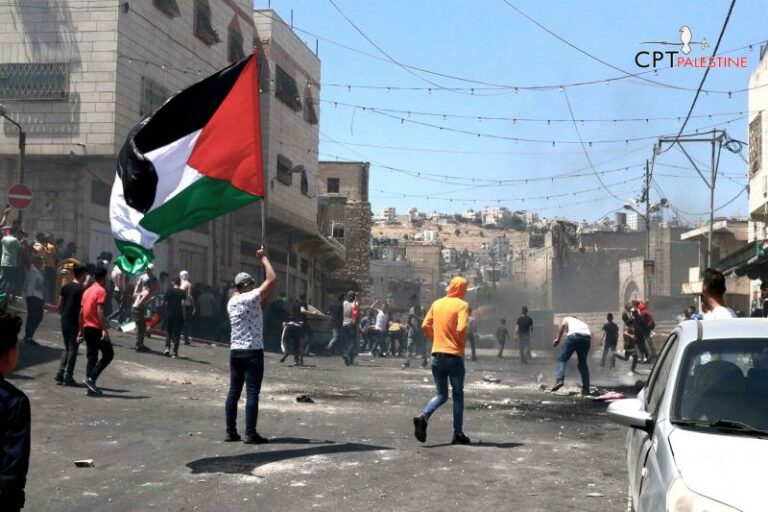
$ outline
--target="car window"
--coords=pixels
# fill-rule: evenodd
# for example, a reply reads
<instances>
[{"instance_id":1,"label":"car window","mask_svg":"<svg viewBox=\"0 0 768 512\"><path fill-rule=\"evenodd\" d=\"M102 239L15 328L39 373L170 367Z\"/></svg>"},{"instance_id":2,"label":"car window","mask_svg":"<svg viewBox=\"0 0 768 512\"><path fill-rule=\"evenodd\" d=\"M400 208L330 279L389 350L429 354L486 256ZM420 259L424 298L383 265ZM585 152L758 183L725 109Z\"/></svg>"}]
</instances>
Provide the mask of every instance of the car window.
<instances>
[{"instance_id":1,"label":"car window","mask_svg":"<svg viewBox=\"0 0 768 512\"><path fill-rule=\"evenodd\" d=\"M657 412L658 406L664 394L667 387L667 382L671 371L678 345L678 336L674 332L668 339L663 348L659 359L653 369L649 381L649 390L647 400L647 410L654 414Z\"/></svg>"},{"instance_id":2,"label":"car window","mask_svg":"<svg viewBox=\"0 0 768 512\"><path fill-rule=\"evenodd\" d=\"M694 421L699 422L735 421L760 429L768 429L768 339L728 339L704 341L692 344L686 350L681 362L681 372L677 387L671 421L680 422Z\"/></svg>"}]
</instances>

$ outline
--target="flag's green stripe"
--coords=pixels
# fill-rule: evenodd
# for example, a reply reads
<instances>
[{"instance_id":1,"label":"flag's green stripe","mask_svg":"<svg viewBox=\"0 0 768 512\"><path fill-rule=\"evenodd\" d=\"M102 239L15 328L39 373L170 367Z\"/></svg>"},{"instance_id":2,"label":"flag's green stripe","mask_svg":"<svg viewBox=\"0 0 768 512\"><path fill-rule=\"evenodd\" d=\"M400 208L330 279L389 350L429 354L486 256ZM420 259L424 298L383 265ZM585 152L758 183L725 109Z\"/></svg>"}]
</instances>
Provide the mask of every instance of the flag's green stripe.
<instances>
[{"instance_id":1,"label":"flag's green stripe","mask_svg":"<svg viewBox=\"0 0 768 512\"><path fill-rule=\"evenodd\" d=\"M166 238L175 233L189 229L209 221L221 215L236 210L261 198L236 188L228 181L202 177L161 206L145 214L140 223L145 229L158 234L161 240Z\"/></svg>"},{"instance_id":2,"label":"flag's green stripe","mask_svg":"<svg viewBox=\"0 0 768 512\"><path fill-rule=\"evenodd\" d=\"M133 242L115 239L115 243L121 254L114 262L124 273L131 275L135 275L144 271L149 263L153 261L154 257L153 251Z\"/></svg>"}]
</instances>

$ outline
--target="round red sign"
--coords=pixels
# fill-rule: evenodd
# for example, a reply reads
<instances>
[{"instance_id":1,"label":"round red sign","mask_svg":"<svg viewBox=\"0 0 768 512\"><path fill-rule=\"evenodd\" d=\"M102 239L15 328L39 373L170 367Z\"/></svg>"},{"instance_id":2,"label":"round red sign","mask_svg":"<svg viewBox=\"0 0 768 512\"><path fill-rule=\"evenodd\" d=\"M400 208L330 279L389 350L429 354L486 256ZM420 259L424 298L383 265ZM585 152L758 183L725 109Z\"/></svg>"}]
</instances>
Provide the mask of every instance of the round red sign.
<instances>
[{"instance_id":1,"label":"round red sign","mask_svg":"<svg viewBox=\"0 0 768 512\"><path fill-rule=\"evenodd\" d=\"M14 208L22 210L27 208L32 203L32 194L30 188L23 184L16 184L11 187L8 192L8 203Z\"/></svg>"}]
</instances>

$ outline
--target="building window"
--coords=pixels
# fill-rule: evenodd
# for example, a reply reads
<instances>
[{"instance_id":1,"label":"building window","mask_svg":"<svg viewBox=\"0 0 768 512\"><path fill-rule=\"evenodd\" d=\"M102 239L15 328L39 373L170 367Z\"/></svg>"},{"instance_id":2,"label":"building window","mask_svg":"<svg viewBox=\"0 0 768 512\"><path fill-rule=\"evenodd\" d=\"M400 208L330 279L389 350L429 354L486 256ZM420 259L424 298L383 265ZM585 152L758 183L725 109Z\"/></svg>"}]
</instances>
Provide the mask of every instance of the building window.
<instances>
[{"instance_id":1,"label":"building window","mask_svg":"<svg viewBox=\"0 0 768 512\"><path fill-rule=\"evenodd\" d=\"M275 65L275 96L295 111L297 112L301 110L302 106L296 82L293 77L278 65Z\"/></svg>"},{"instance_id":2,"label":"building window","mask_svg":"<svg viewBox=\"0 0 768 512\"><path fill-rule=\"evenodd\" d=\"M100 206L109 207L112 186L102 181L96 180L91 181L91 203Z\"/></svg>"},{"instance_id":3,"label":"building window","mask_svg":"<svg viewBox=\"0 0 768 512\"><path fill-rule=\"evenodd\" d=\"M318 119L316 111L315 106L314 100L310 92L305 93L304 105L304 109L303 116L305 121L312 125L318 124Z\"/></svg>"},{"instance_id":4,"label":"building window","mask_svg":"<svg viewBox=\"0 0 768 512\"><path fill-rule=\"evenodd\" d=\"M228 59L230 63L233 63L241 60L246 57L243 48L243 36L236 16L234 16L228 28Z\"/></svg>"},{"instance_id":5,"label":"building window","mask_svg":"<svg viewBox=\"0 0 768 512\"><path fill-rule=\"evenodd\" d=\"M162 105L171 95L169 90L156 82L146 77L142 77L141 82L141 87L142 91L140 107L140 116L143 117L149 115Z\"/></svg>"},{"instance_id":6,"label":"building window","mask_svg":"<svg viewBox=\"0 0 768 512\"><path fill-rule=\"evenodd\" d=\"M345 234L345 229L343 224L334 223L332 227L332 238L336 239L343 242L343 241Z\"/></svg>"},{"instance_id":7,"label":"building window","mask_svg":"<svg viewBox=\"0 0 768 512\"><path fill-rule=\"evenodd\" d=\"M306 196L310 197L314 197L315 193L315 188L314 175L310 174L302 165L301 167L301 193Z\"/></svg>"},{"instance_id":8,"label":"building window","mask_svg":"<svg viewBox=\"0 0 768 512\"><path fill-rule=\"evenodd\" d=\"M176 1L177 0L153 0L153 4L160 10L169 17L173 18L180 16L180 10Z\"/></svg>"},{"instance_id":9,"label":"building window","mask_svg":"<svg viewBox=\"0 0 768 512\"><path fill-rule=\"evenodd\" d=\"M761 169L762 151L762 111L749 123L749 131L748 135L749 141L749 173L750 177L754 176Z\"/></svg>"},{"instance_id":10,"label":"building window","mask_svg":"<svg viewBox=\"0 0 768 512\"><path fill-rule=\"evenodd\" d=\"M290 186L292 185L292 170L293 166L291 160L281 155L278 155L277 162L277 180L285 185Z\"/></svg>"},{"instance_id":11,"label":"building window","mask_svg":"<svg viewBox=\"0 0 768 512\"><path fill-rule=\"evenodd\" d=\"M61 101L67 99L69 90L69 78L68 67L66 63L1 63L0 68L0 100L13 101L47 100L52 101Z\"/></svg>"},{"instance_id":12,"label":"building window","mask_svg":"<svg viewBox=\"0 0 768 512\"><path fill-rule=\"evenodd\" d=\"M338 178L328 178L327 181L327 193L339 193L340 191L340 179Z\"/></svg>"},{"instance_id":13,"label":"building window","mask_svg":"<svg viewBox=\"0 0 768 512\"><path fill-rule=\"evenodd\" d=\"M216 44L221 41L218 34L213 28L212 23L212 14L209 2L208 0L195 0L194 21L193 28L195 36L209 46Z\"/></svg>"}]
</instances>

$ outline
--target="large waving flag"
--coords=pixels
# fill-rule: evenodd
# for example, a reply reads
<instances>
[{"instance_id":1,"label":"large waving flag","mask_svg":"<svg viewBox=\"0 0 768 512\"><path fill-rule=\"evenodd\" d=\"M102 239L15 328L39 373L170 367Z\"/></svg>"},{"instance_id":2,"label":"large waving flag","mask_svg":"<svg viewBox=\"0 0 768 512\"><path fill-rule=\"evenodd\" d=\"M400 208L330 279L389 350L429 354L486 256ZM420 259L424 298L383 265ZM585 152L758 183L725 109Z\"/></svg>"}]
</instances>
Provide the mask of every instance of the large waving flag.
<instances>
[{"instance_id":1,"label":"large waving flag","mask_svg":"<svg viewBox=\"0 0 768 512\"><path fill-rule=\"evenodd\" d=\"M111 229L121 255L116 262L124 272L133 274L142 272L154 257L152 249L154 244L178 232L197 226L262 198L264 194L261 139L257 58L255 54L195 84L172 97L130 132L118 156L116 179L112 191L110 205Z\"/></svg>"}]
</instances>

